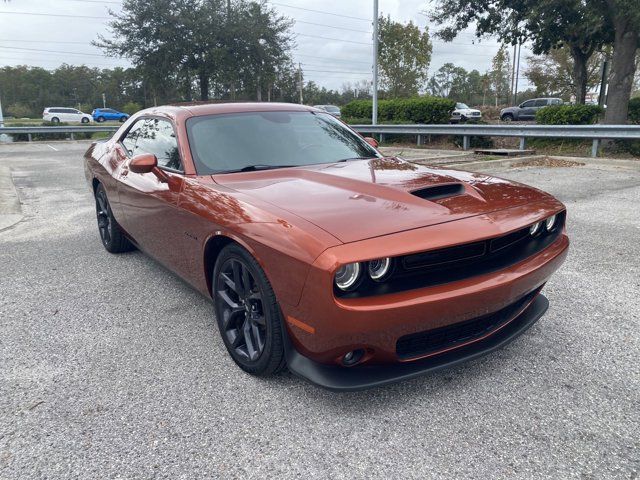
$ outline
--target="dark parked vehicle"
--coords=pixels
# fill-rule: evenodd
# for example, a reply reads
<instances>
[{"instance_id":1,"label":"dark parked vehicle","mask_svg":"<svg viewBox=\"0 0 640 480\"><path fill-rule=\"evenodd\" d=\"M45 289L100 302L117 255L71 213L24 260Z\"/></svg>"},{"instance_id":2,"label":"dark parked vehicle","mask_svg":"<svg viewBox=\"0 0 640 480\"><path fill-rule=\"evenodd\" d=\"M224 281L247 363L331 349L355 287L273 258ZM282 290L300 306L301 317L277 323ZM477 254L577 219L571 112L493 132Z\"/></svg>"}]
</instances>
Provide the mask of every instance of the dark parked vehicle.
<instances>
[{"instance_id":1,"label":"dark parked vehicle","mask_svg":"<svg viewBox=\"0 0 640 480\"><path fill-rule=\"evenodd\" d=\"M541 108L553 105L562 105L563 101L559 98L538 98L534 99L528 100L515 107L509 107L501 110L500 117L502 121L527 120L534 120L537 111Z\"/></svg>"}]
</instances>

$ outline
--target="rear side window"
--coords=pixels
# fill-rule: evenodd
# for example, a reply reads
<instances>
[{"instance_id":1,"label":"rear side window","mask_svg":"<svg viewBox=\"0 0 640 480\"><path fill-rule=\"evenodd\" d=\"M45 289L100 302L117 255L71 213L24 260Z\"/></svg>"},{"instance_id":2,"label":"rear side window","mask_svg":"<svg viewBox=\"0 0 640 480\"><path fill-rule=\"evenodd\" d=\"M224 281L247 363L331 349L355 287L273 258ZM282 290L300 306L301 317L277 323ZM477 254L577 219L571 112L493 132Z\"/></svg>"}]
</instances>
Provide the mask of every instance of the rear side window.
<instances>
[{"instance_id":1,"label":"rear side window","mask_svg":"<svg viewBox=\"0 0 640 480\"><path fill-rule=\"evenodd\" d=\"M559 105L563 102L559 99L552 99L551 101L551 105Z\"/></svg>"},{"instance_id":2,"label":"rear side window","mask_svg":"<svg viewBox=\"0 0 640 480\"><path fill-rule=\"evenodd\" d=\"M548 101L544 99L542 100L536 100L535 105L537 107L541 107L546 106L548 105Z\"/></svg>"},{"instance_id":3,"label":"rear side window","mask_svg":"<svg viewBox=\"0 0 640 480\"><path fill-rule=\"evenodd\" d=\"M137 155L143 153L147 153L154 154L157 158L159 166L175 170L182 171L182 166L179 155L176 137L171 123L166 120L154 118L147 118L149 119L139 120L126 135L122 142L130 155Z\"/></svg>"}]
</instances>

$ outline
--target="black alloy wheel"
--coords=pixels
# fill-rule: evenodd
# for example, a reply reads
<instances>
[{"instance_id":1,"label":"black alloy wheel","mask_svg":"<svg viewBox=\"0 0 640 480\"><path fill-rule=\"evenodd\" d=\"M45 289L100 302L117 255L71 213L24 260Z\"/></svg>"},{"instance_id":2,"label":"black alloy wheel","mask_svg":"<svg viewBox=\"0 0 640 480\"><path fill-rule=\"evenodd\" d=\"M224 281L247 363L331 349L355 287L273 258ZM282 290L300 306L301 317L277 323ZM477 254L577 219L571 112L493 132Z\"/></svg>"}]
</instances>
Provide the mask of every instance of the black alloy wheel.
<instances>
[{"instance_id":1,"label":"black alloy wheel","mask_svg":"<svg viewBox=\"0 0 640 480\"><path fill-rule=\"evenodd\" d=\"M89 119L85 117L84 116L81 120L81 123L89 123Z\"/></svg>"},{"instance_id":2,"label":"black alloy wheel","mask_svg":"<svg viewBox=\"0 0 640 480\"><path fill-rule=\"evenodd\" d=\"M106 192L101 183L96 188L95 196L97 221L100 236L105 249L111 253L121 253L135 249L133 244L127 239L118 223L116 222L107 198Z\"/></svg>"},{"instance_id":3,"label":"black alloy wheel","mask_svg":"<svg viewBox=\"0 0 640 480\"><path fill-rule=\"evenodd\" d=\"M243 370L255 375L269 375L284 368L284 352L282 340L282 324L280 310L273 291L263 271L255 259L239 245L231 244L222 250L215 265L213 287L217 321L224 343L232 358Z\"/></svg>"}]
</instances>

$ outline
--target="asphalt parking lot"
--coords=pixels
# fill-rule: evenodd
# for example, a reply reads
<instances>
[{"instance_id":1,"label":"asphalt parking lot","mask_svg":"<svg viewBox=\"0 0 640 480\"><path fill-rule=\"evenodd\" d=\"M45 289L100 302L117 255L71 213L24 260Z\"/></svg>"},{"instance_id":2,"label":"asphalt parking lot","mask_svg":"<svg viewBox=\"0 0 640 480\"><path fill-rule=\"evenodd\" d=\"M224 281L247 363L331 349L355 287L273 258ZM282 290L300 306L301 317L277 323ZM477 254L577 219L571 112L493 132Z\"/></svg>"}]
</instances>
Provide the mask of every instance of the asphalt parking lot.
<instances>
[{"instance_id":1,"label":"asphalt parking lot","mask_svg":"<svg viewBox=\"0 0 640 480\"><path fill-rule=\"evenodd\" d=\"M103 249L98 236L92 199L83 177L82 154L87 144L0 145L0 167L9 167L22 205L22 221L0 232L0 479L81 478L480 478L638 478L640 464L640 165L497 169L494 173L548 190L566 203L572 246L568 260L544 289L552 305L544 318L513 344L483 359L419 379L359 393L337 394L316 388L286 373L271 379L256 379L241 372L230 360L219 337L211 303L152 260L137 252L114 257Z\"/></svg>"}]
</instances>

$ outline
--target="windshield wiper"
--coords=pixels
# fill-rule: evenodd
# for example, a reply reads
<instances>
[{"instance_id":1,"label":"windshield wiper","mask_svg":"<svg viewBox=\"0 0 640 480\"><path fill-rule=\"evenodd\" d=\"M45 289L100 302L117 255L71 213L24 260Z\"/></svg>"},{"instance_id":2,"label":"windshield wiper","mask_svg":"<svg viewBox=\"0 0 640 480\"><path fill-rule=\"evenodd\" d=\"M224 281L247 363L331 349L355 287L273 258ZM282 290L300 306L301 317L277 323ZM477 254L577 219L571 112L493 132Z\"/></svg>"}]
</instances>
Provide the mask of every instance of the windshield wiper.
<instances>
[{"instance_id":1,"label":"windshield wiper","mask_svg":"<svg viewBox=\"0 0 640 480\"><path fill-rule=\"evenodd\" d=\"M373 157L369 156L367 157L356 157L338 160L338 161L334 163L341 163L349 161L362 160L367 160L376 158L378 157Z\"/></svg>"},{"instance_id":2,"label":"windshield wiper","mask_svg":"<svg viewBox=\"0 0 640 480\"><path fill-rule=\"evenodd\" d=\"M261 171L274 169L287 168L297 167L299 165L274 165L258 164L246 166L240 169L221 172L219 173L237 173L244 172Z\"/></svg>"}]
</instances>

